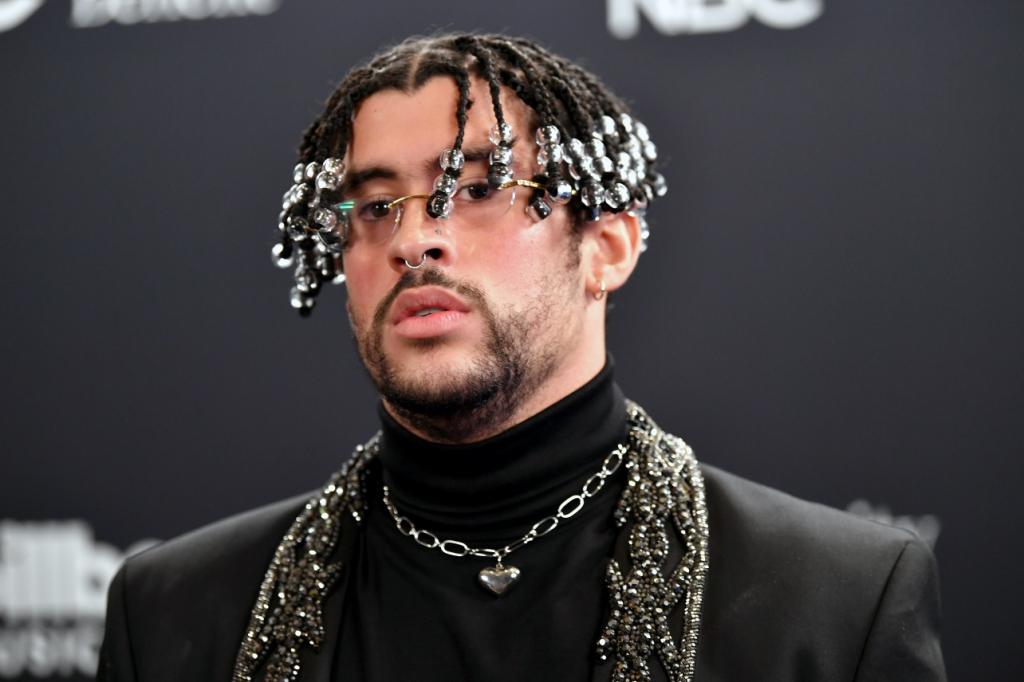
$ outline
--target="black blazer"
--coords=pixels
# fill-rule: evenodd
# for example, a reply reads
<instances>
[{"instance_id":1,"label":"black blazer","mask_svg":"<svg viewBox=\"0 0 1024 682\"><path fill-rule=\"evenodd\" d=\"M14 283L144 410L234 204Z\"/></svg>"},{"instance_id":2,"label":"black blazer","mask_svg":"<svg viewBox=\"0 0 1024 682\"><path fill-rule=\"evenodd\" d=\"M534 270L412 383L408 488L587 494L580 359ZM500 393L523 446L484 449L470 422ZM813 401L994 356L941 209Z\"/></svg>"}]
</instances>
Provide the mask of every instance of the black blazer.
<instances>
[{"instance_id":1,"label":"black blazer","mask_svg":"<svg viewBox=\"0 0 1024 682\"><path fill-rule=\"evenodd\" d=\"M695 682L853 681L933 682L946 680L938 635L939 603L935 561L927 546L911 532L864 520L824 506L806 502L703 464L710 529L710 566L705 591ZM310 495L303 495L218 522L131 557L117 574L110 588L105 638L101 649L98 681L114 682L228 681L256 594L276 547ZM331 670L343 595L338 590L325 601L324 616L327 632L321 653L303 652L301 681L345 680L344 670ZM608 679L611 665L596 665L594 680ZM354 524L342 532L357 532Z\"/></svg>"}]
</instances>

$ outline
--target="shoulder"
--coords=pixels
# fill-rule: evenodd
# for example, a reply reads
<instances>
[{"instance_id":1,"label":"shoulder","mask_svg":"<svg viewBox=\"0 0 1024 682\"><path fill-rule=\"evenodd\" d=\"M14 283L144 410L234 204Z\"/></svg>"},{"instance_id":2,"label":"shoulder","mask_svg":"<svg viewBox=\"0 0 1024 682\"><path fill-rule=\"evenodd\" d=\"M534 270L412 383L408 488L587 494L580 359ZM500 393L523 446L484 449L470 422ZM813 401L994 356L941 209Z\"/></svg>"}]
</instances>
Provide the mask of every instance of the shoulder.
<instances>
[{"instance_id":1,"label":"shoulder","mask_svg":"<svg viewBox=\"0 0 1024 682\"><path fill-rule=\"evenodd\" d=\"M761 598L766 598L765 585L781 587L780 593L835 605L842 601L878 596L896 562L911 544L917 553L929 551L915 534L906 530L863 519L830 507L801 499L710 466L702 465L708 507L712 572L739 588L759 586Z\"/></svg>"},{"instance_id":2,"label":"shoulder","mask_svg":"<svg viewBox=\"0 0 1024 682\"><path fill-rule=\"evenodd\" d=\"M313 493L294 497L228 518L163 543L129 558L114 578L109 595L106 632L101 658L101 671L131 664L140 679L225 679L230 675L233 659L261 582L278 544ZM101 679L121 679L109 673Z\"/></svg>"},{"instance_id":3,"label":"shoulder","mask_svg":"<svg viewBox=\"0 0 1024 682\"><path fill-rule=\"evenodd\" d=\"M912 532L868 520L761 485L707 465L702 465L709 519L710 568L705 597L703 652L705 665L742 676L766 667L781 675L775 666L796 666L816 679L850 679L876 665L878 670L896 670L901 661L917 660L906 680L942 679L938 637L938 590L934 557L926 543ZM720 642L757 641L750 658L737 657ZM888 642L884 655L878 643Z\"/></svg>"},{"instance_id":4,"label":"shoulder","mask_svg":"<svg viewBox=\"0 0 1024 682\"><path fill-rule=\"evenodd\" d=\"M799 561L806 552L820 553L841 550L844 564L864 555L896 557L908 542L918 540L916 535L907 530L867 520L825 505L804 500L724 471L712 466L701 464L712 522L728 535L720 540L742 539L744 545L754 548L759 552L771 551L774 546L784 550L791 562Z\"/></svg>"},{"instance_id":5,"label":"shoulder","mask_svg":"<svg viewBox=\"0 0 1024 682\"><path fill-rule=\"evenodd\" d=\"M224 573L236 573L248 565L257 565L261 575L269 564L274 551L289 527L313 493L309 492L231 516L161 543L130 558L126 563L130 577L137 588L141 581L153 587L169 588L176 584L205 580Z\"/></svg>"}]
</instances>

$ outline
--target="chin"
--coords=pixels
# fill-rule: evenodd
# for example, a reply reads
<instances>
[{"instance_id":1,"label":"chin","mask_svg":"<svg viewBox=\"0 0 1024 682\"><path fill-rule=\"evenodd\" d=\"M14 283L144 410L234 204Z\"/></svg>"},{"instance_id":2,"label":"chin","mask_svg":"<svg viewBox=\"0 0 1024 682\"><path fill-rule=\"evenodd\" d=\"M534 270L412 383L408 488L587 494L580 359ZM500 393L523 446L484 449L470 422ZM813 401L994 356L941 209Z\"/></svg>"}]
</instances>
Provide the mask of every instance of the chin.
<instances>
[{"instance_id":1,"label":"chin","mask_svg":"<svg viewBox=\"0 0 1024 682\"><path fill-rule=\"evenodd\" d=\"M382 369L387 376L381 378L401 392L435 396L445 403L455 396L466 392L472 386L479 383L484 376L493 374L482 354L439 339L427 339L403 344L403 348L391 353L385 353Z\"/></svg>"}]
</instances>

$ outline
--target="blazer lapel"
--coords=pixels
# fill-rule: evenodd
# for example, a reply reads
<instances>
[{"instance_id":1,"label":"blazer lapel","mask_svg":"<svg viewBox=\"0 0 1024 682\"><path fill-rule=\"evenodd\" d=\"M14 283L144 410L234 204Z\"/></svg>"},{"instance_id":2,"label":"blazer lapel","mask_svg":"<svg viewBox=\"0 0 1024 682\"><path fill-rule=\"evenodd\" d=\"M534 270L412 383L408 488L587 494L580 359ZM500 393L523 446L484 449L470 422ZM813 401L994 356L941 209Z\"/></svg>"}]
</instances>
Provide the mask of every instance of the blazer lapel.
<instances>
[{"instance_id":1,"label":"blazer lapel","mask_svg":"<svg viewBox=\"0 0 1024 682\"><path fill-rule=\"evenodd\" d=\"M330 594L324 599L322 618L324 633L322 644L317 652L307 647L300 655L301 666L300 681L305 682L337 682L343 678L335 674L334 668L349 574L349 561L360 530L351 516L346 513L334 557L341 565L341 574L337 579Z\"/></svg>"}]
</instances>

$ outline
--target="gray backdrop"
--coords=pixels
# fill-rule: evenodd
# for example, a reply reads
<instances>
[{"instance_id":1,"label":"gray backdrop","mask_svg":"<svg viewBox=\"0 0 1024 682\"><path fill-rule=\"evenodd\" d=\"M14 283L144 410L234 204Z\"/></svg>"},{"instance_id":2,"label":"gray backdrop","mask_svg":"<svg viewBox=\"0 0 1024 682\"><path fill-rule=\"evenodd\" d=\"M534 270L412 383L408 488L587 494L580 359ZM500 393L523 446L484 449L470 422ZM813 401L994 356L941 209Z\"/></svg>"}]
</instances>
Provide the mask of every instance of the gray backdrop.
<instances>
[{"instance_id":1,"label":"gray backdrop","mask_svg":"<svg viewBox=\"0 0 1024 682\"><path fill-rule=\"evenodd\" d=\"M688 440L702 460L803 497L914 527L934 543L942 575L947 666L954 679L1009 680L1019 673L1021 421L1024 276L1020 275L1024 98L1021 87L1023 3L1014 1L646 0L423 3L241 0L55 1L0 1L3 248L0 435L0 678L74 677L94 664L103 590L124 549L319 485L374 428L374 397L350 343L341 289L329 288L311 320L301 320L287 305L290 276L270 264L276 217L300 132L347 69L387 42L434 29L501 30L528 35L589 66L634 104L668 162L669 196L652 209L653 239L630 286L615 297L609 332L620 384L662 423Z\"/></svg>"}]
</instances>

